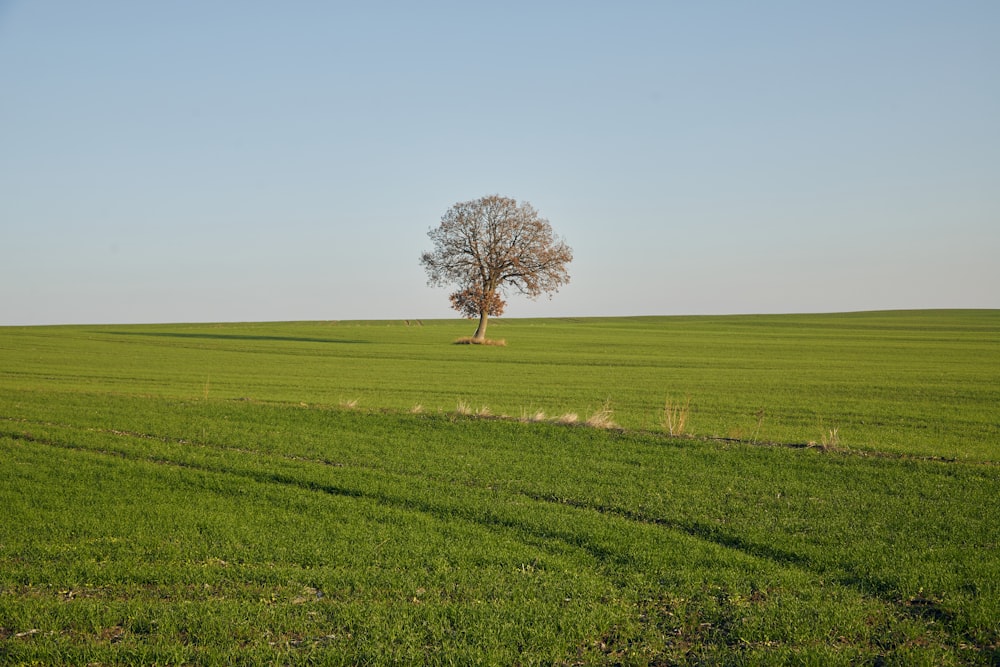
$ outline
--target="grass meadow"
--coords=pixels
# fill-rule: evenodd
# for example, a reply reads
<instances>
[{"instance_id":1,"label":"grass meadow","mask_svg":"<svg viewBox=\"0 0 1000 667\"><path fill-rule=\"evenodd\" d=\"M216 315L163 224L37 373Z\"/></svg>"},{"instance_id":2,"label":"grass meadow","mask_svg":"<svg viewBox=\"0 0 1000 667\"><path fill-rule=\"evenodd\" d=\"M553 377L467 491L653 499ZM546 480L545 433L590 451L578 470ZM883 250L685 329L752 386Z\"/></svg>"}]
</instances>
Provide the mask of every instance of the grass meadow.
<instances>
[{"instance_id":1,"label":"grass meadow","mask_svg":"<svg viewBox=\"0 0 1000 667\"><path fill-rule=\"evenodd\" d=\"M1000 311L900 311L825 315L497 320L489 329L506 347L452 345L471 328L463 321L424 321L33 327L0 327L0 664L555 664L983 664L1000 662Z\"/></svg>"}]
</instances>

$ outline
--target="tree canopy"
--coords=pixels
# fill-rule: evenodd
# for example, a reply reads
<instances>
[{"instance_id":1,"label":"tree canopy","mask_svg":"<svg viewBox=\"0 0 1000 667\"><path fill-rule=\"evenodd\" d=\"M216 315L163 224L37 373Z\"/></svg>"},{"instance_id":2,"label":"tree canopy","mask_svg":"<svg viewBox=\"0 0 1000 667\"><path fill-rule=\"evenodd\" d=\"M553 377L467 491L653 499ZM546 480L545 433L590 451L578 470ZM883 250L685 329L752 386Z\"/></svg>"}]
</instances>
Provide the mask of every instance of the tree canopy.
<instances>
[{"instance_id":1,"label":"tree canopy","mask_svg":"<svg viewBox=\"0 0 1000 667\"><path fill-rule=\"evenodd\" d=\"M510 289L534 299L544 293L553 293L570 281L566 266L572 261L572 251L562 240L555 237L550 224L528 203L496 195L489 195L471 201L455 203L444 215L439 226L427 232L434 245L433 250L422 254L420 260L428 275L430 285L455 285L459 289L450 295L452 307L470 319L479 318L479 324L472 341L484 342L488 317L501 315L506 305L504 297Z\"/></svg>"}]
</instances>

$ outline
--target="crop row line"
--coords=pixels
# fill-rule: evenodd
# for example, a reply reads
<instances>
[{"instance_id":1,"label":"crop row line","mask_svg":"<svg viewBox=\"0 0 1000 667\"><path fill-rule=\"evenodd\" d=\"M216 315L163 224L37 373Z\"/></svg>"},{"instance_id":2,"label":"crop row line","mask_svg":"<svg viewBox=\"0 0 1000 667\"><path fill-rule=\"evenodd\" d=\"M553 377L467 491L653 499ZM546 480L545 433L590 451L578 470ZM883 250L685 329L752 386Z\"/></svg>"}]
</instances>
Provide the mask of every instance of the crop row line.
<instances>
[{"instance_id":1,"label":"crop row line","mask_svg":"<svg viewBox=\"0 0 1000 667\"><path fill-rule=\"evenodd\" d=\"M571 413L547 419L542 411L524 411L521 417L492 413L486 406L474 411L460 402L454 412L438 411L439 415L475 420L493 420L526 424L543 423L567 427L588 428L611 431L623 434L684 441L733 444L739 446L797 449L815 449L821 452L855 457L972 465L991 467L1000 466L1000 461L986 460L961 460L957 458L852 448L838 444L807 442L788 442L684 433L672 433L649 429L625 428L613 422L611 408L606 404L585 421L578 420L576 415ZM107 433L145 439L199 446L209 446L189 439L162 436L127 430L93 427L83 427L88 432ZM337 406L312 404L311 408L334 411L362 411L367 414L400 414L422 415L422 410L412 409L407 411L384 408L360 408L352 401ZM75 425L0 415L0 421L15 423L27 423L62 428L81 428ZM292 407L306 404L283 401L255 400L256 403L281 407ZM255 451L226 445L228 451L250 453ZM335 462L323 461L328 465L343 465ZM223 399L245 402L252 399ZM297 460L292 456L284 456L291 460Z\"/></svg>"},{"instance_id":2,"label":"crop row line","mask_svg":"<svg viewBox=\"0 0 1000 667\"><path fill-rule=\"evenodd\" d=\"M524 411L521 417L493 413L485 406L473 411L460 403L456 410L450 412L439 410L436 415L473 420L500 421L529 425L542 423L573 428L593 428L622 434L683 441L731 444L752 447L791 449L813 449L826 453L863 458L877 458L891 460L918 461L936 463L973 465L991 467L1000 466L1000 460L963 460L956 457L949 457L853 448L838 444L795 441L787 442L686 433L672 434L659 430L623 427L610 420L610 409L605 407L593 414L594 419L580 420L572 413L549 418L541 411ZM395 410L388 408L368 408L358 407L355 400L337 405L309 405L311 409L358 412L374 415L395 414L425 415L421 406L408 410ZM303 404L289 401L268 401L260 400L260 404L284 407L307 406ZM250 399L227 399L245 401Z\"/></svg>"}]
</instances>

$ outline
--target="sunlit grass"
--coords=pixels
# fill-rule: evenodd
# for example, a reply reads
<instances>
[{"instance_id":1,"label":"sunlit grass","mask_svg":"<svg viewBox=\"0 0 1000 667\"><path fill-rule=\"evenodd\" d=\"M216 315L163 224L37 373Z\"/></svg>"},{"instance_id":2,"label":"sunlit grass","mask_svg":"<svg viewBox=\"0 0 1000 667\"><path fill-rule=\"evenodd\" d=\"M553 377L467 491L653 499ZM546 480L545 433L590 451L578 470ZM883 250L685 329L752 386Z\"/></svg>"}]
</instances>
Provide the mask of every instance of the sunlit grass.
<instances>
[{"instance_id":1,"label":"sunlit grass","mask_svg":"<svg viewBox=\"0 0 1000 667\"><path fill-rule=\"evenodd\" d=\"M447 415L384 414L231 401L168 401L152 398L80 396L49 419L39 419L45 405L24 405L22 420L2 423L0 498L12 518L0 531L1 646L23 659L136 660L142 655L174 655L173 661L225 662L237 654L292 661L304 650L361 659L532 661L645 661L807 655L833 663L917 653L941 659L987 660L997 636L1000 518L993 500L1000 491L1000 472L995 467L696 441L512 420L452 419Z\"/></svg>"},{"instance_id":2,"label":"sunlit grass","mask_svg":"<svg viewBox=\"0 0 1000 667\"><path fill-rule=\"evenodd\" d=\"M418 327L399 322L317 322L311 323L0 328L0 390L99 390L178 398L205 398L233 398L333 406L348 398L373 409L408 410L417 403L429 412L452 410L458 397L472 406L488 405L495 414L519 415L525 410L588 415L609 400L614 407L614 420L624 428L661 429L664 396L690 397L688 435L728 437L733 434L761 442L806 443L819 440L818 422L838 429L840 444L854 448L960 458L991 459L995 454L1000 431L990 406L1000 404L1000 313L996 311L934 311L825 315L555 320L496 320L495 327L511 344L504 348L450 345L467 324L463 321L426 321Z\"/></svg>"},{"instance_id":3,"label":"sunlit grass","mask_svg":"<svg viewBox=\"0 0 1000 667\"><path fill-rule=\"evenodd\" d=\"M0 329L0 634L0 661L13 664L712 664L994 664L1000 657L1000 523L996 407L1000 402L1000 318L995 311L767 317L498 321L508 348L455 347L452 323L316 323ZM664 394L691 398L672 402L672 427L666 422Z\"/></svg>"}]
</instances>

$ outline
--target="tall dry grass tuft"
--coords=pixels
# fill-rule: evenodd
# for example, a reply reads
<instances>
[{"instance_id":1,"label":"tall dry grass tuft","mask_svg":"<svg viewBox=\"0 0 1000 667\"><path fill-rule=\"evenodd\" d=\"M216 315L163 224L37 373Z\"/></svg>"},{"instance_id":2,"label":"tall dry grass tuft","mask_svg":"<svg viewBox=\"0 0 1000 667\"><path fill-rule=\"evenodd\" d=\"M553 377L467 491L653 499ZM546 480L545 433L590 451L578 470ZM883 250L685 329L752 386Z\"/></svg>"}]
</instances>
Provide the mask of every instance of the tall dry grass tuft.
<instances>
[{"instance_id":1,"label":"tall dry grass tuft","mask_svg":"<svg viewBox=\"0 0 1000 667\"><path fill-rule=\"evenodd\" d=\"M822 449L827 450L839 449L840 447L839 428L832 428L834 429L825 430L821 436L821 445Z\"/></svg>"},{"instance_id":2,"label":"tall dry grass tuft","mask_svg":"<svg viewBox=\"0 0 1000 667\"><path fill-rule=\"evenodd\" d=\"M342 400L338 403L340 407L346 409L355 409L358 405L358 399L350 399L346 400Z\"/></svg>"},{"instance_id":3,"label":"tall dry grass tuft","mask_svg":"<svg viewBox=\"0 0 1000 667\"><path fill-rule=\"evenodd\" d=\"M761 406L754 414L757 420L753 435L752 434L751 441L752 443L756 444L758 436L762 427L766 414L765 408Z\"/></svg>"},{"instance_id":4,"label":"tall dry grass tuft","mask_svg":"<svg viewBox=\"0 0 1000 667\"><path fill-rule=\"evenodd\" d=\"M683 403L677 402L670 398L666 399L664 407L662 424L664 428L670 436L681 436L686 432L688 419L690 408L690 397L686 397Z\"/></svg>"},{"instance_id":5,"label":"tall dry grass tuft","mask_svg":"<svg viewBox=\"0 0 1000 667\"><path fill-rule=\"evenodd\" d=\"M588 417L585 422L587 426L595 428L601 428L605 429L616 428L617 424L613 420L613 411L610 406L610 399L604 403L602 407Z\"/></svg>"},{"instance_id":6,"label":"tall dry grass tuft","mask_svg":"<svg viewBox=\"0 0 1000 667\"><path fill-rule=\"evenodd\" d=\"M461 400L460 399L457 403L455 412L460 415L467 416L472 414L472 410L467 403Z\"/></svg>"}]
</instances>

